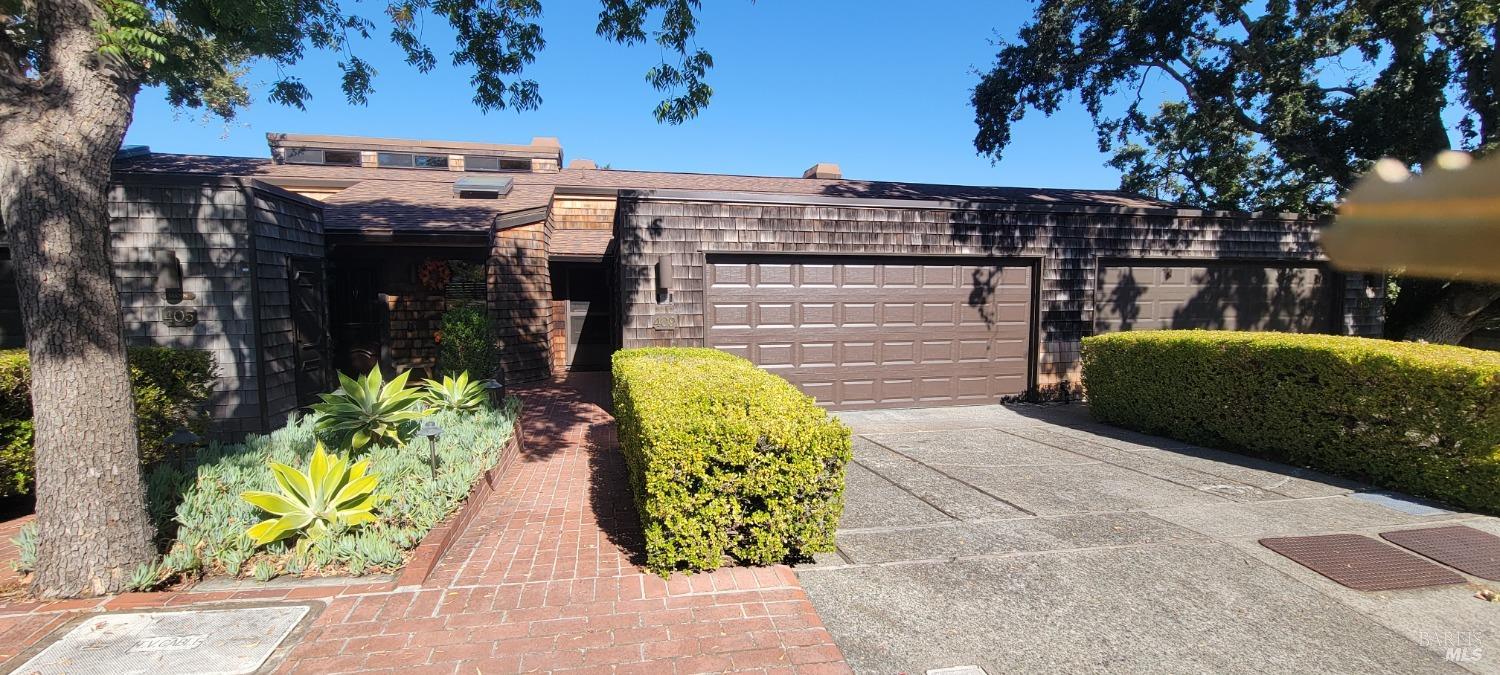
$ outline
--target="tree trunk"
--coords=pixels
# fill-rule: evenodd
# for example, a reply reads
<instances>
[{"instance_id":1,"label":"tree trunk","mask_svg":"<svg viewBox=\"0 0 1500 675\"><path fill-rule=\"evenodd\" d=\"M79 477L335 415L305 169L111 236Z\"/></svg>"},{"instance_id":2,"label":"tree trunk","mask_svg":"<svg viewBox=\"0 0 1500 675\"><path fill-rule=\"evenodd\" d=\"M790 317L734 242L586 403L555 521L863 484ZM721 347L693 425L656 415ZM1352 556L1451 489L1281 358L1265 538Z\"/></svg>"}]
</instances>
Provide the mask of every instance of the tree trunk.
<instances>
[{"instance_id":1,"label":"tree trunk","mask_svg":"<svg viewBox=\"0 0 1500 675\"><path fill-rule=\"evenodd\" d=\"M1447 283L1429 293L1415 293L1409 301L1404 289L1396 304L1419 303L1406 314L1412 318L1400 333L1400 337L1407 340L1419 340L1440 344L1458 344L1478 327L1481 318L1498 310L1496 306L1500 301L1500 286L1455 281Z\"/></svg>"},{"instance_id":2,"label":"tree trunk","mask_svg":"<svg viewBox=\"0 0 1500 675\"><path fill-rule=\"evenodd\" d=\"M50 37L45 71L34 80L36 87L0 101L0 214L10 242L32 370L38 557L32 591L45 598L91 595L123 591L135 568L154 557L152 525L147 514L119 297L110 259L107 202L111 162L129 124L137 84L98 60L98 39L90 22L103 16L89 0L41 0L35 3L38 29Z\"/></svg>"}]
</instances>

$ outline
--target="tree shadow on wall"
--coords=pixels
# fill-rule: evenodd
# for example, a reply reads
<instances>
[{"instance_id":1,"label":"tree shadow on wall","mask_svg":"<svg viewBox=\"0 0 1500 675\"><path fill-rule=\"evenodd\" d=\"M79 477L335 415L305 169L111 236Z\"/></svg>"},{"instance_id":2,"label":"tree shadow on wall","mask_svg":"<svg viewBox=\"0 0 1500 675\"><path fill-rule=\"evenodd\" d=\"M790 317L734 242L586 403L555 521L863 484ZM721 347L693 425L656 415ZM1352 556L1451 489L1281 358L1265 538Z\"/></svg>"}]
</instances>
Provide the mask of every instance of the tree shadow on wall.
<instances>
[{"instance_id":1,"label":"tree shadow on wall","mask_svg":"<svg viewBox=\"0 0 1500 675\"><path fill-rule=\"evenodd\" d=\"M1200 288L1188 300L1172 312L1170 327L1176 329L1216 329L1306 332L1327 330L1329 294L1321 271L1311 268L1280 268L1270 272L1262 268L1211 266L1191 281Z\"/></svg>"},{"instance_id":2,"label":"tree shadow on wall","mask_svg":"<svg viewBox=\"0 0 1500 675\"><path fill-rule=\"evenodd\" d=\"M1112 312L1110 316L1118 321L1118 330L1125 331L1131 330L1139 318L1141 310L1139 304L1140 299L1145 295L1146 289L1137 281L1133 270L1127 269L1113 286L1104 301L1105 306Z\"/></svg>"}]
</instances>

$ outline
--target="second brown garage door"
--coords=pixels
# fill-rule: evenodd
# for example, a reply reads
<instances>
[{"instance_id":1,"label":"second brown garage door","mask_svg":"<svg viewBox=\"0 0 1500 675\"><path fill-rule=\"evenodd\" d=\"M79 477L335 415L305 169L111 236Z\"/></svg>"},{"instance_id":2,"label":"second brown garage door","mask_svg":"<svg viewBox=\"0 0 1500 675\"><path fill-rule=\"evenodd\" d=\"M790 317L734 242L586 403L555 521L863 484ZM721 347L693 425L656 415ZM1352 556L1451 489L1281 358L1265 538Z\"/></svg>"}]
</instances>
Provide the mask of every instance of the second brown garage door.
<instances>
[{"instance_id":1,"label":"second brown garage door","mask_svg":"<svg viewBox=\"0 0 1500 675\"><path fill-rule=\"evenodd\" d=\"M1028 382L1031 304L1031 269L1028 265L933 259L828 258L747 256L708 258L706 328L708 345L745 357L792 382L830 409L932 406L985 403L1025 391Z\"/></svg>"},{"instance_id":2,"label":"second brown garage door","mask_svg":"<svg viewBox=\"0 0 1500 675\"><path fill-rule=\"evenodd\" d=\"M1333 309L1331 288L1324 270L1316 266L1270 266L1233 262L1194 262L1136 261L1111 262L1100 266L1095 329L1099 332L1190 328L1300 332L1327 332L1332 325Z\"/></svg>"}]
</instances>

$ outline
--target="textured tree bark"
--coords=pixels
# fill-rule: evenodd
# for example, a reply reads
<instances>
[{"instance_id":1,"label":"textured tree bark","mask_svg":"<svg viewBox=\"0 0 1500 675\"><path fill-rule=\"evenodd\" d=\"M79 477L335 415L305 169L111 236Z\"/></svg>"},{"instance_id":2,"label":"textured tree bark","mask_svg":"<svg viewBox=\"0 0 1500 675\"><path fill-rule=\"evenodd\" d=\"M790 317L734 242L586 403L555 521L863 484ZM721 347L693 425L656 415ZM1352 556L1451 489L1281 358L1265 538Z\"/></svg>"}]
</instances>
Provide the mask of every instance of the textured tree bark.
<instances>
[{"instance_id":1,"label":"textured tree bark","mask_svg":"<svg viewBox=\"0 0 1500 675\"><path fill-rule=\"evenodd\" d=\"M98 38L89 23L103 15L90 0L40 0L34 4L38 27L50 38L41 74L34 79L35 87L0 95L0 214L10 243L31 362L39 551L32 591L47 598L92 595L122 591L136 567L154 557L152 525L147 515L118 293L110 262L107 199L111 161L131 120L135 81L98 61Z\"/></svg>"},{"instance_id":2,"label":"textured tree bark","mask_svg":"<svg viewBox=\"0 0 1500 675\"><path fill-rule=\"evenodd\" d=\"M1397 301L1398 307L1407 311L1392 313L1399 317L1403 315L1411 317L1409 324L1399 328L1399 337L1408 340L1419 340L1439 344L1457 344L1478 328L1484 318L1500 312L1500 286L1454 281L1437 288L1425 289L1415 285L1409 299L1404 288ZM1415 305L1405 308L1398 306L1404 304Z\"/></svg>"}]
</instances>

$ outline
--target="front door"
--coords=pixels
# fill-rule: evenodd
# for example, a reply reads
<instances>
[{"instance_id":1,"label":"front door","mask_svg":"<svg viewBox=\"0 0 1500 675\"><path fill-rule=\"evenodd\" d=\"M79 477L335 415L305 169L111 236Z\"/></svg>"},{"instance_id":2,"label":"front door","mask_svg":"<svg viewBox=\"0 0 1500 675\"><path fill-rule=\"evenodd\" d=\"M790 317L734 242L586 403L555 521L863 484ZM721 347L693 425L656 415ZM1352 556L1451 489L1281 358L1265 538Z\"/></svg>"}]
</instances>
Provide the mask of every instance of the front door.
<instances>
[{"instance_id":1,"label":"front door","mask_svg":"<svg viewBox=\"0 0 1500 675\"><path fill-rule=\"evenodd\" d=\"M566 306L567 367L571 371L607 370L614 347L612 336L611 304L605 264L600 263L559 264L554 280L562 283L560 295Z\"/></svg>"},{"instance_id":2,"label":"front door","mask_svg":"<svg viewBox=\"0 0 1500 675\"><path fill-rule=\"evenodd\" d=\"M295 334L296 391L299 405L305 405L316 401L317 395L327 389L329 364L327 314L324 299L324 273L322 259L307 257L291 257L289 270L292 317Z\"/></svg>"}]
</instances>

